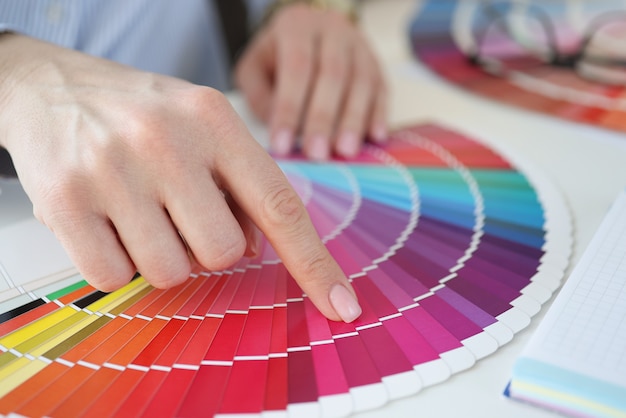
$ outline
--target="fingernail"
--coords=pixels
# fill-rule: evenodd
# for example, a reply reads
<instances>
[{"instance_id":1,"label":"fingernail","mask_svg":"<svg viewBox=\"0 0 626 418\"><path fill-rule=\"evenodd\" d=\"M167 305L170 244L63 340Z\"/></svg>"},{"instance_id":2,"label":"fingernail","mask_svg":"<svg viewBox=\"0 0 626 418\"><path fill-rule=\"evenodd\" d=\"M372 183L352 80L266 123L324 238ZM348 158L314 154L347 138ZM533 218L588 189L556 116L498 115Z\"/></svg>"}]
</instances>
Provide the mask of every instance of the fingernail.
<instances>
[{"instance_id":1,"label":"fingernail","mask_svg":"<svg viewBox=\"0 0 626 418\"><path fill-rule=\"evenodd\" d=\"M361 316L362 310L356 299L350 291L344 286L340 284L337 284L331 289L329 297L331 304L337 313L342 319L344 322L349 323Z\"/></svg>"},{"instance_id":2,"label":"fingernail","mask_svg":"<svg viewBox=\"0 0 626 418\"><path fill-rule=\"evenodd\" d=\"M274 152L280 156L284 156L290 153L293 141L292 142L293 137L292 133L288 130L284 129L276 133L271 144Z\"/></svg>"},{"instance_id":3,"label":"fingernail","mask_svg":"<svg viewBox=\"0 0 626 418\"><path fill-rule=\"evenodd\" d=\"M387 130L385 126L381 124L378 124L372 129L371 134L372 139L377 143L382 143L386 141L388 136Z\"/></svg>"},{"instance_id":4,"label":"fingernail","mask_svg":"<svg viewBox=\"0 0 626 418\"><path fill-rule=\"evenodd\" d=\"M360 144L360 140L358 136L354 133L350 132L344 132L339 138L337 144L337 150L339 154L345 157L354 157L358 153Z\"/></svg>"},{"instance_id":5,"label":"fingernail","mask_svg":"<svg viewBox=\"0 0 626 418\"><path fill-rule=\"evenodd\" d=\"M257 257L259 253L261 245L261 234L259 230L255 227L253 227L249 243L248 254L246 254L248 257L253 259Z\"/></svg>"},{"instance_id":6,"label":"fingernail","mask_svg":"<svg viewBox=\"0 0 626 418\"><path fill-rule=\"evenodd\" d=\"M308 150L308 156L315 160L326 160L328 157L328 150L329 142L326 137L320 135L316 135L311 138Z\"/></svg>"}]
</instances>

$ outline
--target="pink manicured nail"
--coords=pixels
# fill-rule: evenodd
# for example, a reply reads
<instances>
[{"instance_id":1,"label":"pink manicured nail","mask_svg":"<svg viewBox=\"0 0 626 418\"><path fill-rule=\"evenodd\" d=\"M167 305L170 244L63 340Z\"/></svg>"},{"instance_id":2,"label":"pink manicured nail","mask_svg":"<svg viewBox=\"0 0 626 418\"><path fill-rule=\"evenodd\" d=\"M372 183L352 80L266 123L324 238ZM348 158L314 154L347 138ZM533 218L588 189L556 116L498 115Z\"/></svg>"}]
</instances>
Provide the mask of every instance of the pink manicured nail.
<instances>
[{"instance_id":1,"label":"pink manicured nail","mask_svg":"<svg viewBox=\"0 0 626 418\"><path fill-rule=\"evenodd\" d=\"M337 150L339 154L345 157L354 157L358 153L360 145L360 141L359 137L355 134L351 132L344 132L339 138L337 144Z\"/></svg>"},{"instance_id":2,"label":"pink manicured nail","mask_svg":"<svg viewBox=\"0 0 626 418\"><path fill-rule=\"evenodd\" d=\"M328 150L329 142L326 137L320 135L316 135L311 138L308 150L308 155L311 159L318 160L326 160L328 157Z\"/></svg>"},{"instance_id":3,"label":"pink manicured nail","mask_svg":"<svg viewBox=\"0 0 626 418\"><path fill-rule=\"evenodd\" d=\"M290 153L293 143L293 134L288 130L284 129L277 132L274 137L271 143L273 151L280 156L284 156Z\"/></svg>"},{"instance_id":4,"label":"pink manicured nail","mask_svg":"<svg viewBox=\"0 0 626 418\"><path fill-rule=\"evenodd\" d=\"M332 306L345 323L349 323L361 316L362 310L357 300L349 290L344 286L340 284L335 284L330 292L329 298Z\"/></svg>"},{"instance_id":5,"label":"pink manicured nail","mask_svg":"<svg viewBox=\"0 0 626 418\"><path fill-rule=\"evenodd\" d=\"M378 124L372 129L370 133L373 140L377 143L381 143L385 142L388 138L388 134L387 130L385 126L381 124Z\"/></svg>"},{"instance_id":6,"label":"pink manicured nail","mask_svg":"<svg viewBox=\"0 0 626 418\"><path fill-rule=\"evenodd\" d=\"M249 251L248 258L256 258L259 254L261 246L261 238L262 240L261 232L257 228L253 226L251 233L251 242L249 242Z\"/></svg>"}]
</instances>

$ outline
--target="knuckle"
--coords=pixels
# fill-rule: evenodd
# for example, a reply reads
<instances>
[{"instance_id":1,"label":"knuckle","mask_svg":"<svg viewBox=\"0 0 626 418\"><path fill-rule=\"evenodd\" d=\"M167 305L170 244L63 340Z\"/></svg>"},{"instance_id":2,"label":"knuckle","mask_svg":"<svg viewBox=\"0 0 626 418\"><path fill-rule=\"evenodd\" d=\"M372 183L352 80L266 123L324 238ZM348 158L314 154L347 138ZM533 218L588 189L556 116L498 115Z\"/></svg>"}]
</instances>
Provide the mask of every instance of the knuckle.
<instances>
[{"instance_id":1,"label":"knuckle","mask_svg":"<svg viewBox=\"0 0 626 418\"><path fill-rule=\"evenodd\" d=\"M353 109L349 114L345 114L341 122L339 131L346 131L353 132L360 136L362 133L365 127L367 116L367 112L365 108L361 108L357 109Z\"/></svg>"},{"instance_id":2,"label":"knuckle","mask_svg":"<svg viewBox=\"0 0 626 418\"><path fill-rule=\"evenodd\" d=\"M299 197L296 193L288 184L281 183L271 187L263 199L261 208L263 218L268 222L270 227L284 225L293 227L301 224L307 215L303 205Z\"/></svg>"},{"instance_id":3,"label":"knuckle","mask_svg":"<svg viewBox=\"0 0 626 418\"><path fill-rule=\"evenodd\" d=\"M329 57L329 59L325 60L322 66L321 71L321 77L325 79L329 80L337 84L341 84L347 75L347 67L345 63L345 55L337 54L334 56Z\"/></svg>"},{"instance_id":4,"label":"knuckle","mask_svg":"<svg viewBox=\"0 0 626 418\"><path fill-rule=\"evenodd\" d=\"M218 246L214 246L208 250L194 254L197 260L201 265L209 270L216 271L223 270L230 267L242 258L246 249L246 243L244 237L232 237L230 242L226 242L223 240Z\"/></svg>"},{"instance_id":5,"label":"knuckle","mask_svg":"<svg viewBox=\"0 0 626 418\"><path fill-rule=\"evenodd\" d=\"M320 278L323 273L331 270L331 262L330 257L328 257L321 251L315 251L306 257L301 265L302 273L299 277L300 284L305 286L309 283L319 286L320 284Z\"/></svg>"},{"instance_id":6,"label":"knuckle","mask_svg":"<svg viewBox=\"0 0 626 418\"><path fill-rule=\"evenodd\" d=\"M281 124L292 125L296 125L298 117L297 111L298 107L295 100L293 98L283 97L276 101L273 110L273 114L277 115L277 119Z\"/></svg>"},{"instance_id":7,"label":"knuckle","mask_svg":"<svg viewBox=\"0 0 626 418\"><path fill-rule=\"evenodd\" d=\"M120 127L119 138L128 141L130 146L138 152L144 152L151 149L156 134L162 131L163 125L162 111L154 105L142 107L137 106L132 108L127 109L127 116L125 124ZM103 146L106 155L111 152L115 152L114 146L117 142L111 139L107 141L102 141Z\"/></svg>"},{"instance_id":8,"label":"knuckle","mask_svg":"<svg viewBox=\"0 0 626 418\"><path fill-rule=\"evenodd\" d=\"M383 84L383 78L379 67L378 66L376 61L372 59L368 59L362 64L355 66L353 75L354 79L363 84L367 84L371 88L375 87L379 85Z\"/></svg>"},{"instance_id":9,"label":"knuckle","mask_svg":"<svg viewBox=\"0 0 626 418\"><path fill-rule=\"evenodd\" d=\"M331 112L329 108L323 107L318 107L310 110L310 114L307 122L307 126L315 127L319 129L323 127L332 127L337 116L337 115Z\"/></svg>"},{"instance_id":10,"label":"knuckle","mask_svg":"<svg viewBox=\"0 0 626 418\"><path fill-rule=\"evenodd\" d=\"M34 212L36 217L44 224L52 228L56 226L75 222L83 218L87 212L85 205L85 186L83 177L75 174L70 174L63 176L65 180L56 182L53 184L44 186L40 193L41 198L34 204Z\"/></svg>"},{"instance_id":11,"label":"knuckle","mask_svg":"<svg viewBox=\"0 0 626 418\"><path fill-rule=\"evenodd\" d=\"M166 110L155 107L151 108L148 107L140 110L134 109L129 115L129 121L128 126L120 135L121 142L115 140L119 138L114 138L107 142L108 148L104 150L99 158L105 166L117 166L121 163L115 161L125 162L126 146L134 153L132 155L145 156L147 161L154 160L159 161L162 157L170 155L170 153L176 150L175 135L171 135L167 121L168 114Z\"/></svg>"},{"instance_id":12,"label":"knuckle","mask_svg":"<svg viewBox=\"0 0 626 418\"><path fill-rule=\"evenodd\" d=\"M157 288L167 288L175 286L182 283L187 280L191 272L191 268L189 262L186 263L182 260L164 260L160 263L155 263L152 268L144 277L150 284Z\"/></svg>"},{"instance_id":13,"label":"knuckle","mask_svg":"<svg viewBox=\"0 0 626 418\"><path fill-rule=\"evenodd\" d=\"M359 67L354 70L352 75L353 81L355 88L366 88L370 89L374 86L378 84L378 80L376 75L370 68Z\"/></svg>"},{"instance_id":14,"label":"knuckle","mask_svg":"<svg viewBox=\"0 0 626 418\"><path fill-rule=\"evenodd\" d=\"M228 138L237 132L232 130L239 126L237 115L226 96L218 90L204 86L194 86L185 93L181 107L185 113L184 119L188 120L198 128L202 128L206 132L215 132L208 139ZM172 135L172 137L181 137L176 135ZM193 141L191 137L187 140ZM198 142L192 145L197 146ZM194 152L191 148L189 151Z\"/></svg>"},{"instance_id":15,"label":"knuckle","mask_svg":"<svg viewBox=\"0 0 626 418\"><path fill-rule=\"evenodd\" d=\"M221 92L209 87L192 85L169 93L170 101L136 106L129 110L126 123L115 139L122 139L137 155L154 157L158 159L159 156L171 156L182 146L181 139L192 141L192 137L182 137L179 131L175 130L176 123L171 122L189 121L191 128L199 123L211 124L224 118L224 113L229 107L229 102ZM108 144L114 145L118 141L107 141ZM110 151L119 153L116 147Z\"/></svg>"},{"instance_id":16,"label":"knuckle","mask_svg":"<svg viewBox=\"0 0 626 418\"><path fill-rule=\"evenodd\" d=\"M205 86L194 86L186 90L182 98L187 105L191 108L201 110L219 108L229 103L224 94L213 88Z\"/></svg>"},{"instance_id":17,"label":"knuckle","mask_svg":"<svg viewBox=\"0 0 626 418\"><path fill-rule=\"evenodd\" d=\"M112 292L128 284L134 275L133 267L126 267L109 265L106 269L97 269L93 270L88 268L81 271L84 277L90 285L103 292Z\"/></svg>"},{"instance_id":18,"label":"knuckle","mask_svg":"<svg viewBox=\"0 0 626 418\"><path fill-rule=\"evenodd\" d=\"M310 54L305 49L297 48L292 51L289 56L286 60L286 71L292 71L292 74L297 74L306 75L310 73L312 68L312 58Z\"/></svg>"}]
</instances>

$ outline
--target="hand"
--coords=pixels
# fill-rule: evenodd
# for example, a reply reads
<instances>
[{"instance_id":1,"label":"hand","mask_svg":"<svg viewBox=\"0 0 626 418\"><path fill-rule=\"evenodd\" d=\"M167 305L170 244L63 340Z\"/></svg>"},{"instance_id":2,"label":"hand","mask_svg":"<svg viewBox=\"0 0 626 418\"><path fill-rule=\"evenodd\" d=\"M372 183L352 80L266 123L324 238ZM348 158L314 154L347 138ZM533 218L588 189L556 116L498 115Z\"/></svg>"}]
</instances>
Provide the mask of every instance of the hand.
<instances>
[{"instance_id":1,"label":"hand","mask_svg":"<svg viewBox=\"0 0 626 418\"><path fill-rule=\"evenodd\" d=\"M255 225L264 233L298 283L325 316L331 319L353 320L360 312L353 289L318 237L300 200L276 164L251 136L224 96L215 90L172 78L138 71L115 63L17 35L0 35L0 56L11 57L0 65L0 144L9 150L24 188L33 202L36 217L54 232L83 276L94 286L105 291L111 291L127 283L137 270L155 287L174 286L189 278L193 259L209 270L221 270L234 264L243 254L256 252Z\"/></svg>"},{"instance_id":2,"label":"hand","mask_svg":"<svg viewBox=\"0 0 626 418\"><path fill-rule=\"evenodd\" d=\"M380 68L363 35L347 17L337 12L317 10L301 3L280 8L273 18L257 35L238 62L235 73L237 85L247 99L253 112L270 126L270 146L279 155L287 154L294 147L297 135L301 134L304 153L310 158L324 160L333 151L346 158L357 154L366 135L378 142L386 139L386 91Z\"/></svg>"}]
</instances>

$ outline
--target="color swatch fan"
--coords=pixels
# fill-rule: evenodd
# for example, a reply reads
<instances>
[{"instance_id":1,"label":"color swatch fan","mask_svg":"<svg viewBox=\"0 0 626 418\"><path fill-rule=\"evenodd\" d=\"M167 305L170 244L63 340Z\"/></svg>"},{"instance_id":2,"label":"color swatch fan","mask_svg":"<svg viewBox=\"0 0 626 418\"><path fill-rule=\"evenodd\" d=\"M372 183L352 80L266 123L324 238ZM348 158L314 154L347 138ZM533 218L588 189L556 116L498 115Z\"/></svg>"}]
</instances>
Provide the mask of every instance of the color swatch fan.
<instances>
[{"instance_id":1,"label":"color swatch fan","mask_svg":"<svg viewBox=\"0 0 626 418\"><path fill-rule=\"evenodd\" d=\"M328 321L311 304L266 242L258 259L244 259L228 271L195 273L184 285L168 290L153 289L140 276L118 291L109 294L99 293L78 278L28 289L33 301L0 315L0 414L16 413L26 416L209 416L219 414L279 412L302 416L341 416L378 407L393 399L408 396L468 368L514 338L558 287L569 259L571 234L569 212L550 183L532 171L522 171L501 153L458 133L431 123L396 131L385 146L368 145L357 159L315 163L297 158L278 161L306 205L321 237L352 281L364 311L353 324ZM10 306L10 300L3 299L0 307Z\"/></svg>"},{"instance_id":2,"label":"color swatch fan","mask_svg":"<svg viewBox=\"0 0 626 418\"><path fill-rule=\"evenodd\" d=\"M410 38L415 55L426 66L447 80L468 90L502 102L561 118L626 132L626 50L623 46L626 41L626 9L622 0L584 1L559 1L429 0L424 2L410 26Z\"/></svg>"}]
</instances>

